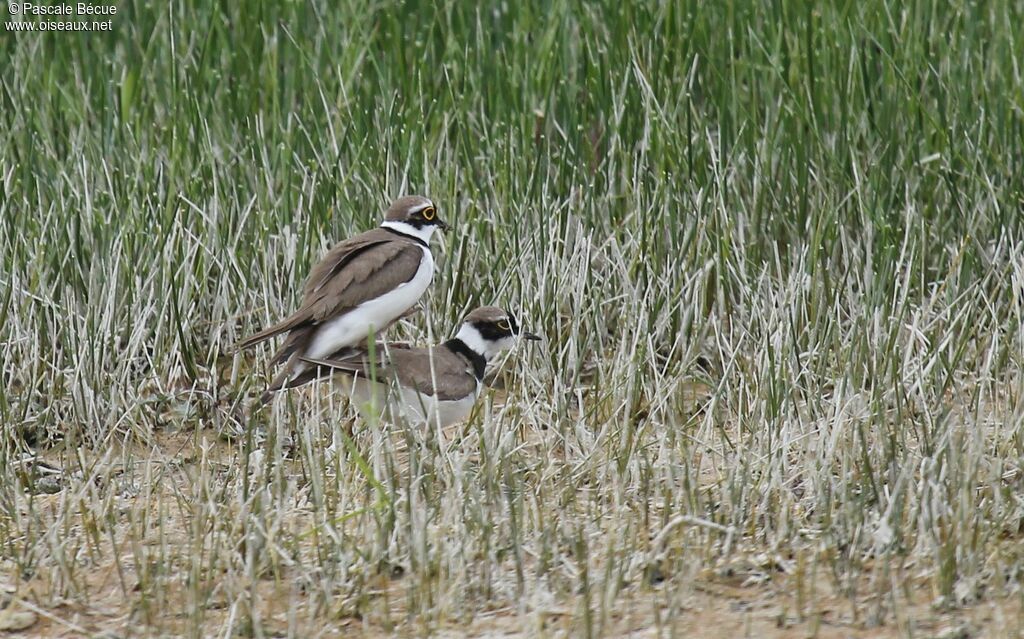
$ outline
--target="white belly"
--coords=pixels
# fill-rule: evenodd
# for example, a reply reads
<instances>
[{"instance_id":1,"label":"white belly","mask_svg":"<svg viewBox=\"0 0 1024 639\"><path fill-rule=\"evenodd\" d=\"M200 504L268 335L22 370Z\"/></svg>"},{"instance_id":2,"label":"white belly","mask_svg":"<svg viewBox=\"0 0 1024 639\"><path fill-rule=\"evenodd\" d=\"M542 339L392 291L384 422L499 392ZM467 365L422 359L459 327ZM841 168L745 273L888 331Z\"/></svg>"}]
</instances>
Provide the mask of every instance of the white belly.
<instances>
[{"instance_id":1,"label":"white belly","mask_svg":"<svg viewBox=\"0 0 1024 639\"><path fill-rule=\"evenodd\" d=\"M425 256L413 278L381 296L363 303L344 315L326 322L320 327L304 355L311 358L322 358L332 354L342 348L361 345L371 333L379 333L417 303L431 283L434 270L434 262L429 247L421 247Z\"/></svg>"},{"instance_id":2,"label":"white belly","mask_svg":"<svg viewBox=\"0 0 1024 639\"><path fill-rule=\"evenodd\" d=\"M407 420L412 423L435 425L440 422L441 428L463 420L469 417L476 400L476 393L459 400L439 400L432 396L423 395L413 390L407 389L401 389L402 400L400 409Z\"/></svg>"},{"instance_id":3,"label":"white belly","mask_svg":"<svg viewBox=\"0 0 1024 639\"><path fill-rule=\"evenodd\" d=\"M364 378L354 379L347 375L336 375L335 379L349 395L351 400L362 414L373 414L376 418L383 416L385 407L398 412L395 416L404 419L411 425L434 425L439 422L442 427L464 420L471 414L478 392L459 400L437 400L434 396L423 395L411 389L402 389L398 392L389 392L389 385L370 382Z\"/></svg>"}]
</instances>

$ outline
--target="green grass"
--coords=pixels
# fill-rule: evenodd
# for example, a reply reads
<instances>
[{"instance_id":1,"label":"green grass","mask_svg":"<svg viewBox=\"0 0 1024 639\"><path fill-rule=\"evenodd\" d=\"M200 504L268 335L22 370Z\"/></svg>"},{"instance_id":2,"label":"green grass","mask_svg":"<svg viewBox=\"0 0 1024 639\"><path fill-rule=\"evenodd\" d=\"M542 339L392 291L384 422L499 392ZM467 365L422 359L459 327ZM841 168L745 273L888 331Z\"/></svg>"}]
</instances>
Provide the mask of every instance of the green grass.
<instances>
[{"instance_id":1,"label":"green grass","mask_svg":"<svg viewBox=\"0 0 1024 639\"><path fill-rule=\"evenodd\" d=\"M87 627L189 635L307 633L351 623L370 631L422 634L485 621L490 610L510 608L521 631L616 635L615 613L646 600L652 628L668 633L686 623L694 576L764 552L796 563L776 579L796 584L812 570L833 587L855 621L921 637L897 608L912 589L946 610L1003 599L1019 589L1024 403L1024 105L1022 7L1010 2L510 2L479 8L461 2L195 2L121 2L109 33L8 33L0 34L0 569L12 595L68 620L67 607L123 606ZM260 394L270 351L238 357L230 345L295 308L299 284L330 243L374 225L392 196L427 193L457 230L445 238L426 309L389 335L424 343L446 336L466 310L483 302L506 305L546 341L511 355L507 397L482 397L480 414L453 440L361 423L347 437L341 399L302 391L282 400L235 444L216 443L241 403ZM56 495L40 494L44 474L23 460L35 454L60 468ZM105 591L91 581L104 565L114 566ZM322 452L330 441L346 442L337 461Z\"/></svg>"}]
</instances>

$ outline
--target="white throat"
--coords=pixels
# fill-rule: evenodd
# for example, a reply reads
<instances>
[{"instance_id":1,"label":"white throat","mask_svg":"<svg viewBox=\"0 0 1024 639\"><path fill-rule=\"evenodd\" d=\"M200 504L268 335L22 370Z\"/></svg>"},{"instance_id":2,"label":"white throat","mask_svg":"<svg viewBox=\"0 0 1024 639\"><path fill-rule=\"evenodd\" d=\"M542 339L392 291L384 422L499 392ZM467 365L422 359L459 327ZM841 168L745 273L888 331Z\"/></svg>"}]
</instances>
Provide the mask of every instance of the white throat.
<instances>
[{"instance_id":1,"label":"white throat","mask_svg":"<svg viewBox=\"0 0 1024 639\"><path fill-rule=\"evenodd\" d=\"M405 222L399 221L385 221L381 223L381 228L387 228L405 235L417 238L428 245L433 233L437 227L434 225L426 225L422 228L418 228Z\"/></svg>"},{"instance_id":2,"label":"white throat","mask_svg":"<svg viewBox=\"0 0 1024 639\"><path fill-rule=\"evenodd\" d=\"M485 360L490 361L504 349L502 345L485 339L475 327L469 323L463 323L455 337L461 341L468 347L475 352L483 356Z\"/></svg>"}]
</instances>

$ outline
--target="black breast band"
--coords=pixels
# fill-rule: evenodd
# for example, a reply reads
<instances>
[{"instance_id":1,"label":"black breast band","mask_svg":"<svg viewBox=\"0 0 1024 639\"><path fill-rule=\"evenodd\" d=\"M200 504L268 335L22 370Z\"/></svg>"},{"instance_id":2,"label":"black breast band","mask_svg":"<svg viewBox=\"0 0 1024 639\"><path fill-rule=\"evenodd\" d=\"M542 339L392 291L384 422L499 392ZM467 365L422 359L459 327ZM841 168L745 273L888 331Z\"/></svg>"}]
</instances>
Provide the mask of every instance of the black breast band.
<instances>
[{"instance_id":1,"label":"black breast band","mask_svg":"<svg viewBox=\"0 0 1024 639\"><path fill-rule=\"evenodd\" d=\"M424 247L430 248L426 241L423 241L421 238L401 232L395 229L388 227L384 226L380 227L392 234L411 240Z\"/></svg>"},{"instance_id":2,"label":"black breast band","mask_svg":"<svg viewBox=\"0 0 1024 639\"><path fill-rule=\"evenodd\" d=\"M473 366L474 374L478 381L482 381L486 370L486 359L482 354L478 353L465 344L461 339L454 338L444 343L444 346L453 352L466 358Z\"/></svg>"}]
</instances>

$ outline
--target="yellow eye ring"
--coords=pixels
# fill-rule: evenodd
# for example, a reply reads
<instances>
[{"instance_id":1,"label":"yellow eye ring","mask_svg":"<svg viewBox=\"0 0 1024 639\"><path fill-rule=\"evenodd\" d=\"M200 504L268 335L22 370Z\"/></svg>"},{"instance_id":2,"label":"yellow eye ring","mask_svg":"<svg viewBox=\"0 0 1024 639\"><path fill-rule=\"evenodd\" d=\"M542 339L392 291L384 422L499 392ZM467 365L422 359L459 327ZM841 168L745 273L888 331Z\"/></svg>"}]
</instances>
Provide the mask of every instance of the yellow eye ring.
<instances>
[{"instance_id":1,"label":"yellow eye ring","mask_svg":"<svg viewBox=\"0 0 1024 639\"><path fill-rule=\"evenodd\" d=\"M430 221L434 219L436 215L436 210L433 206L425 208L422 212L422 216L425 220Z\"/></svg>"},{"instance_id":2,"label":"yellow eye ring","mask_svg":"<svg viewBox=\"0 0 1024 639\"><path fill-rule=\"evenodd\" d=\"M511 331L510 323L506 320L502 320L497 323L497 327L501 330L507 331Z\"/></svg>"}]
</instances>

